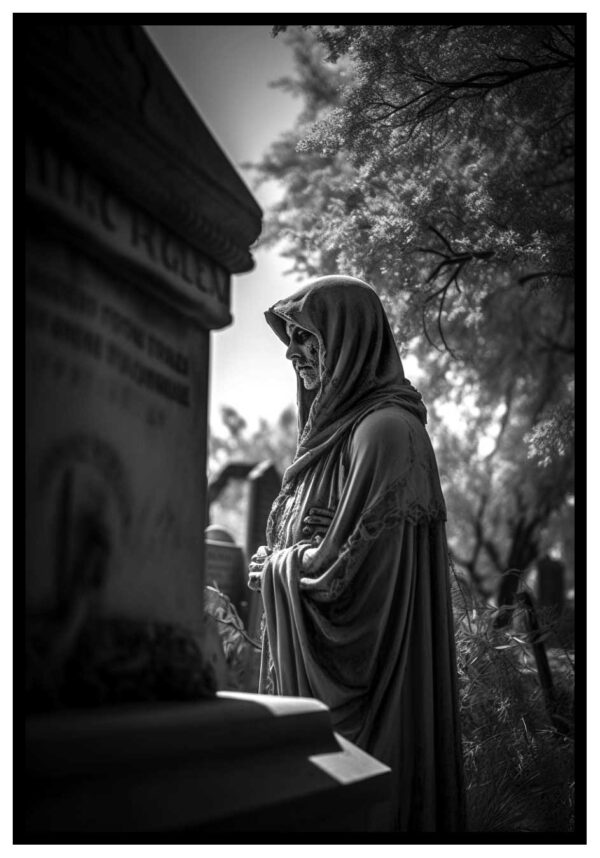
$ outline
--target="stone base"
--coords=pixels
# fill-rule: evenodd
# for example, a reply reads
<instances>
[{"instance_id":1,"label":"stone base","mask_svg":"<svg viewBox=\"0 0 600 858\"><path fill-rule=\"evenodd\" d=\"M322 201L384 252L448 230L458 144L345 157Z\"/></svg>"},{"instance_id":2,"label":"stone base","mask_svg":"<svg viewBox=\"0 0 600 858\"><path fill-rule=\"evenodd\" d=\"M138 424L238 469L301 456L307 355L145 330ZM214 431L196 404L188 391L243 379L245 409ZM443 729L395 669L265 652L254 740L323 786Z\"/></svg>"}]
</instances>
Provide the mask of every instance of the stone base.
<instances>
[{"instance_id":1,"label":"stone base","mask_svg":"<svg viewBox=\"0 0 600 858\"><path fill-rule=\"evenodd\" d=\"M365 831L367 814L384 810L389 799L390 769L332 731L329 710L317 700L220 691L215 699L186 704L161 704L63 712L29 718L27 726L27 760L25 836L53 839L60 833L200 833L206 831Z\"/></svg>"}]
</instances>

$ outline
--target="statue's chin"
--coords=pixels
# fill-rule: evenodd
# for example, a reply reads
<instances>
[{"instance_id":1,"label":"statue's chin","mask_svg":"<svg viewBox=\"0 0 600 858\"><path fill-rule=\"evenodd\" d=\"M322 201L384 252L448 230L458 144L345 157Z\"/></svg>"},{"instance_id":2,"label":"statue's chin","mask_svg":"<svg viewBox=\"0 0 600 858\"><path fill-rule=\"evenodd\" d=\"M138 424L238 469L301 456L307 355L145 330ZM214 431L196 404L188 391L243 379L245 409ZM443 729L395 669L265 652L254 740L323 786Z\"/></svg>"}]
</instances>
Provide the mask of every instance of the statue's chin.
<instances>
[{"instance_id":1,"label":"statue's chin","mask_svg":"<svg viewBox=\"0 0 600 858\"><path fill-rule=\"evenodd\" d=\"M305 390L313 390L319 386L319 378L308 378L302 375L300 377Z\"/></svg>"},{"instance_id":2,"label":"statue's chin","mask_svg":"<svg viewBox=\"0 0 600 858\"><path fill-rule=\"evenodd\" d=\"M319 383L319 379L316 374L311 373L310 375L306 374L303 371L298 373L302 381L304 387L308 390L312 390L318 387Z\"/></svg>"}]
</instances>

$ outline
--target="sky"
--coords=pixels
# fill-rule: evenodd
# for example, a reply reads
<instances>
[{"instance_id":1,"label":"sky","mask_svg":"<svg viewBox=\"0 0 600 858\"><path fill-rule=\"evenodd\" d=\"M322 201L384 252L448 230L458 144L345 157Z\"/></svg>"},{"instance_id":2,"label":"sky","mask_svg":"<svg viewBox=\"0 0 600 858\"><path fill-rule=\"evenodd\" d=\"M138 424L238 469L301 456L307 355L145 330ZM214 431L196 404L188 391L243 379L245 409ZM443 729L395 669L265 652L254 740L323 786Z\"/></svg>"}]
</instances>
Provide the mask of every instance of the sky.
<instances>
[{"instance_id":1,"label":"sky","mask_svg":"<svg viewBox=\"0 0 600 858\"><path fill-rule=\"evenodd\" d=\"M281 37L272 38L270 25L152 26L145 29L218 143L264 210L274 196L273 187L252 189L252 174L241 165L258 159L282 132L291 128L300 108L300 102L289 94L269 87L270 82L293 72L292 53ZM255 427L260 416L274 423L284 408L295 403L296 382L292 367L285 358L283 346L266 324L263 312L277 300L295 291L299 284L297 277L284 274L291 264L290 260L281 258L277 250L258 249L254 254L254 271L232 277L232 313L234 321L230 327L211 333L210 423L214 431L221 431L220 406L233 406L248 422L250 428Z\"/></svg>"}]
</instances>

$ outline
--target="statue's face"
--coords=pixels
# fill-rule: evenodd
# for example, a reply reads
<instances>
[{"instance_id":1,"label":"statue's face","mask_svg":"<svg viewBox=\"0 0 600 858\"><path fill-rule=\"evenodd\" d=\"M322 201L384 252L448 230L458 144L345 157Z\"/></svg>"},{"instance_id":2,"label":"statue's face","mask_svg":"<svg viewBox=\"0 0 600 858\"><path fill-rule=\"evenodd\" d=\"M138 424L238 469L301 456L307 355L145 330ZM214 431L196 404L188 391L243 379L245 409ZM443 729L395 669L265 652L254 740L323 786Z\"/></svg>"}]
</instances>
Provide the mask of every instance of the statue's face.
<instances>
[{"instance_id":1,"label":"statue's face","mask_svg":"<svg viewBox=\"0 0 600 858\"><path fill-rule=\"evenodd\" d=\"M305 388L309 390L317 388L320 382L319 353L319 347L317 337L310 332L296 325L289 323L285 327L290 340L286 353L286 357L291 360L295 371L302 381Z\"/></svg>"}]
</instances>

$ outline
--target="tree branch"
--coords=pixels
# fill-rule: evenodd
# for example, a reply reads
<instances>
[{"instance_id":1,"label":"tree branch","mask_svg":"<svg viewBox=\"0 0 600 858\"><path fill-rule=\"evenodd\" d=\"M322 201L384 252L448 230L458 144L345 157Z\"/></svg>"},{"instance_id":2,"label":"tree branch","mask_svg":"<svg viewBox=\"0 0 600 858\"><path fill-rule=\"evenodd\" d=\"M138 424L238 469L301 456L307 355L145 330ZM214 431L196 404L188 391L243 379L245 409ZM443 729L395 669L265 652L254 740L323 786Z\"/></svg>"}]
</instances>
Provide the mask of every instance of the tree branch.
<instances>
[{"instance_id":1,"label":"tree branch","mask_svg":"<svg viewBox=\"0 0 600 858\"><path fill-rule=\"evenodd\" d=\"M515 384L514 379L508 384L505 395L505 411L502 417L499 431L493 449L485 458L486 463L491 461L498 451L503 436L508 425L513 400Z\"/></svg>"},{"instance_id":2,"label":"tree branch","mask_svg":"<svg viewBox=\"0 0 600 858\"><path fill-rule=\"evenodd\" d=\"M547 63L535 66L530 64L528 68L518 71L511 71L503 69L480 73L460 80L450 81L429 77L430 82L445 89L452 91L465 88L470 89L494 89L506 86L520 79L536 74L573 66L575 58L569 57L567 59L553 63Z\"/></svg>"},{"instance_id":3,"label":"tree branch","mask_svg":"<svg viewBox=\"0 0 600 858\"><path fill-rule=\"evenodd\" d=\"M450 244L446 238L432 225L428 223L428 229L434 233L444 244L447 248L450 254L454 255L455 252Z\"/></svg>"},{"instance_id":4,"label":"tree branch","mask_svg":"<svg viewBox=\"0 0 600 858\"><path fill-rule=\"evenodd\" d=\"M562 37L566 41L573 47L575 46L574 39L571 38L568 33L567 33L558 25L553 25L553 27Z\"/></svg>"},{"instance_id":5,"label":"tree branch","mask_svg":"<svg viewBox=\"0 0 600 858\"><path fill-rule=\"evenodd\" d=\"M500 554L498 550L491 540L487 539L483 541L483 546L494 565L499 571L503 571L504 565L501 559Z\"/></svg>"},{"instance_id":6,"label":"tree branch","mask_svg":"<svg viewBox=\"0 0 600 858\"><path fill-rule=\"evenodd\" d=\"M447 342L442 325L442 315L449 288L454 284L459 295L462 293L459 280L460 275L465 265L474 259L486 260L493 256L493 251L476 251L457 253L448 240L434 225L428 223L428 229L436 235L447 249L449 253L445 253L434 248L422 247L416 249L425 253L429 253L442 258L431 271L425 282L432 283L440 274L443 268L452 266L453 270L444 285L428 295L425 299L422 312L422 319L423 329L428 342L439 351L444 351L433 343L427 330L426 315L426 307L433 301L439 298L439 302L437 314L437 325L440 338L446 351L456 360L456 355Z\"/></svg>"},{"instance_id":7,"label":"tree branch","mask_svg":"<svg viewBox=\"0 0 600 858\"><path fill-rule=\"evenodd\" d=\"M518 280L519 285L523 285L534 279L539 279L552 276L562 279L572 279L575 275L570 272L557 272L550 270L536 272L520 277Z\"/></svg>"}]
</instances>

